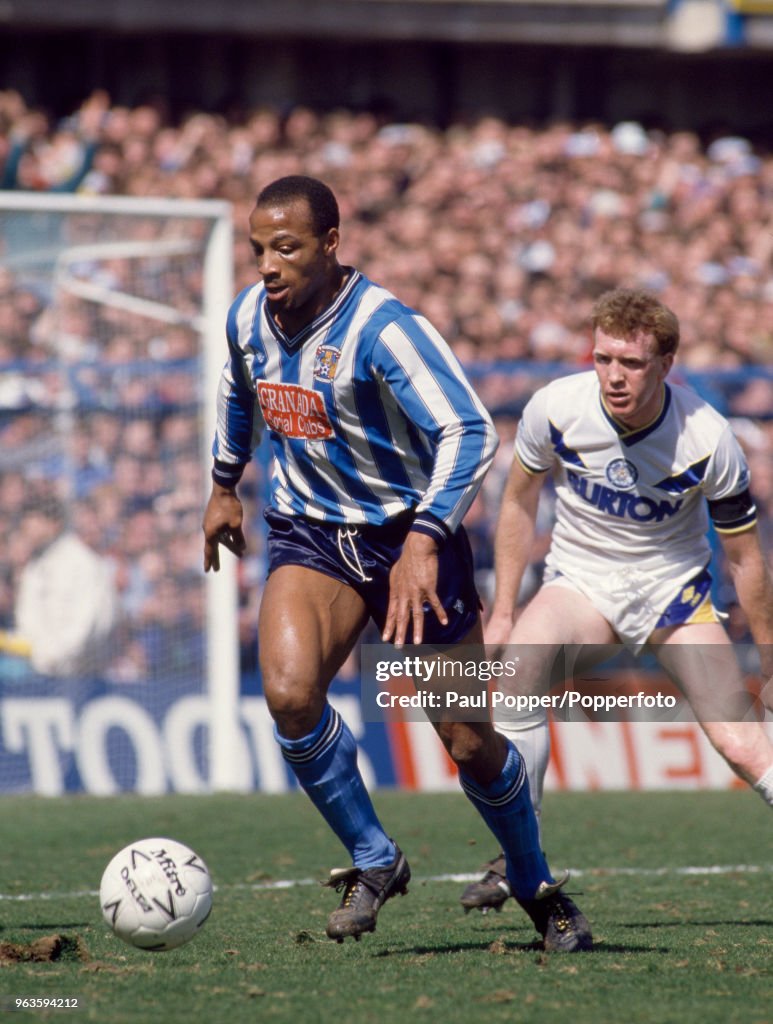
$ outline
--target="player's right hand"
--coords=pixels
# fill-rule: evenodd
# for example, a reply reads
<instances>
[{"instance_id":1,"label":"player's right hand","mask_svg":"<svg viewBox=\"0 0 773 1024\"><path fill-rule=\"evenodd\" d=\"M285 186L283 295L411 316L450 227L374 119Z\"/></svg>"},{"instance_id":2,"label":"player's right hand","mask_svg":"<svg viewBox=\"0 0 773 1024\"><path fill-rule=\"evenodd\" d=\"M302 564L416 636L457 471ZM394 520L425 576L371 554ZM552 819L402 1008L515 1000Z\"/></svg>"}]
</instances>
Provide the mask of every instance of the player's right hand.
<instances>
[{"instance_id":1,"label":"player's right hand","mask_svg":"<svg viewBox=\"0 0 773 1024\"><path fill-rule=\"evenodd\" d=\"M241 502L235 491L214 485L206 508L202 527L205 535L204 548L204 569L206 573L211 569L216 572L220 569L219 545L222 544L237 557L241 558L246 550L246 541L242 530L243 510Z\"/></svg>"}]
</instances>

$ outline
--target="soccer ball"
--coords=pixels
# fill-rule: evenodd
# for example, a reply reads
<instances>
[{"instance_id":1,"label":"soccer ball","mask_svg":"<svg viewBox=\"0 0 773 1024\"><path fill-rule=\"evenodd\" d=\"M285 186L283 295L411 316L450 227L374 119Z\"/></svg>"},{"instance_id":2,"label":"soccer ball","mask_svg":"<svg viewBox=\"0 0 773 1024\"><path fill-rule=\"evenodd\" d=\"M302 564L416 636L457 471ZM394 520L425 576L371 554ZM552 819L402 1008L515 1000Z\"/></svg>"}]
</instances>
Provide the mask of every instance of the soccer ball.
<instances>
[{"instance_id":1,"label":"soccer ball","mask_svg":"<svg viewBox=\"0 0 773 1024\"><path fill-rule=\"evenodd\" d=\"M164 951L178 947L190 940L201 928L211 911L213 887L209 871L203 860L186 845L168 838L144 838L127 846L114 856L105 869L100 886L100 903L104 919L118 937L138 948L151 951Z\"/></svg>"}]
</instances>

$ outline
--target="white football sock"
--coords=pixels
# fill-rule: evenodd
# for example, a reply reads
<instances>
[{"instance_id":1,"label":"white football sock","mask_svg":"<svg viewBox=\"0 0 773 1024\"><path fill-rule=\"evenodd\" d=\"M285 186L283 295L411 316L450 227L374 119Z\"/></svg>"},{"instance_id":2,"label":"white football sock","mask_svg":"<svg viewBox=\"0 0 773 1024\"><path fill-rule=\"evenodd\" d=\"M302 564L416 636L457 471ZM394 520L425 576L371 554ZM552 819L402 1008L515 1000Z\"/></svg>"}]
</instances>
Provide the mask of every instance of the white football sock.
<instances>
[{"instance_id":1,"label":"white football sock","mask_svg":"<svg viewBox=\"0 0 773 1024\"><path fill-rule=\"evenodd\" d=\"M496 729L512 741L523 759L527 773L531 799L538 822L541 826L541 808L544 785L544 779L550 755L550 738L546 714L542 713L517 715L511 712L506 719L497 718L494 724Z\"/></svg>"},{"instance_id":2,"label":"white football sock","mask_svg":"<svg viewBox=\"0 0 773 1024\"><path fill-rule=\"evenodd\" d=\"M773 807L773 765L772 765L753 786L754 790L758 792L769 806Z\"/></svg>"}]
</instances>

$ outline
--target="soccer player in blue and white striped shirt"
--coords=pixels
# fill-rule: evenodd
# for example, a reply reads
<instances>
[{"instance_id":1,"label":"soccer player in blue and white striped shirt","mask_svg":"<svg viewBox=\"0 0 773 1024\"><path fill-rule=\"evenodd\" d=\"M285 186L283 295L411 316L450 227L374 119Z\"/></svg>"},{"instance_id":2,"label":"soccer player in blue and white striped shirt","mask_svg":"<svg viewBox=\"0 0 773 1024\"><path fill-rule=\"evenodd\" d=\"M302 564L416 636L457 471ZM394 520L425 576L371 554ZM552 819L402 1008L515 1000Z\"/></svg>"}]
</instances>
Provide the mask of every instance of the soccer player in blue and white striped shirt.
<instances>
[{"instance_id":1,"label":"soccer player in blue and white striped shirt","mask_svg":"<svg viewBox=\"0 0 773 1024\"><path fill-rule=\"evenodd\" d=\"M357 768L355 739L326 699L329 683L354 646L369 616L379 625L384 641L470 646L468 650L482 651L482 634L469 545L461 524L493 457L497 442L493 425L445 342L427 320L338 259L339 213L332 191L315 179L291 175L263 189L250 219L250 238L262 281L239 294L227 318L228 355L219 390L212 493L204 516L205 569L218 569L220 542L239 556L245 547L237 485L262 431L268 430L273 452L272 501L265 514L269 525L269 572L259 616L259 642L264 691L283 754L302 786L350 853L353 867L332 874L330 883L344 892L341 904L328 920L327 935L338 940L374 930L379 907L393 894L405 891L411 874L405 856L382 828ZM489 721L465 722L440 720L434 726L459 768L463 788L505 849L509 880L517 897L542 932L545 948L582 949L592 944L587 922L551 875L541 850L523 765L515 747L494 732Z\"/></svg>"}]
</instances>

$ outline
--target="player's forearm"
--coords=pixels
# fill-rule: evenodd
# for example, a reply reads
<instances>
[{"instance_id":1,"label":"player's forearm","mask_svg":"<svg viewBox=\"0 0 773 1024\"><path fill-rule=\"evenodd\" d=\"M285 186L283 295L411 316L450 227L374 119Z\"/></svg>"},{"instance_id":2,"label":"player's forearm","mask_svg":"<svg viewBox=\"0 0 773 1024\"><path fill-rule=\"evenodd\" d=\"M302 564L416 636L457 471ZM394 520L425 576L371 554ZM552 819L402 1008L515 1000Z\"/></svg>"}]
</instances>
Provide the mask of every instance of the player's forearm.
<instances>
[{"instance_id":1,"label":"player's forearm","mask_svg":"<svg viewBox=\"0 0 773 1024\"><path fill-rule=\"evenodd\" d=\"M450 533L457 529L471 505L491 464L499 442L491 416L483 406L450 350L434 329L421 317L407 316L387 325L373 340L368 362L373 376L388 393L383 396L386 421L393 415L389 408L395 400L410 427L427 439L432 465L430 476L417 509L419 515L428 514L443 523Z\"/></svg>"},{"instance_id":2,"label":"player's forearm","mask_svg":"<svg viewBox=\"0 0 773 1024\"><path fill-rule=\"evenodd\" d=\"M761 553L758 558L750 558L731 566L731 574L739 603L746 617L751 632L756 644L773 648L773 581Z\"/></svg>"},{"instance_id":3,"label":"player's forearm","mask_svg":"<svg viewBox=\"0 0 773 1024\"><path fill-rule=\"evenodd\" d=\"M502 506L495 536L495 595L491 615L514 615L523 576L529 561L535 535L535 519L531 511L519 503L505 501Z\"/></svg>"},{"instance_id":4,"label":"player's forearm","mask_svg":"<svg viewBox=\"0 0 773 1024\"><path fill-rule=\"evenodd\" d=\"M214 458L220 463L243 467L251 460L253 451L259 442L262 423L256 408L255 393L245 386L238 374L234 374L231 367L227 366L220 379L216 402L216 428L212 451Z\"/></svg>"},{"instance_id":5,"label":"player's forearm","mask_svg":"<svg viewBox=\"0 0 773 1024\"><path fill-rule=\"evenodd\" d=\"M427 513L443 523L451 533L457 529L477 494L494 457L498 444L498 439L492 423L481 418L478 422L456 423L444 429L439 440L432 474L426 494L416 510L419 515Z\"/></svg>"},{"instance_id":6,"label":"player's forearm","mask_svg":"<svg viewBox=\"0 0 773 1024\"><path fill-rule=\"evenodd\" d=\"M535 534L535 528L539 498L545 475L529 473L516 455L512 463L502 500L495 537L495 595L491 618L497 617L501 622L507 618L513 620L521 587L522 577L531 558Z\"/></svg>"}]
</instances>

